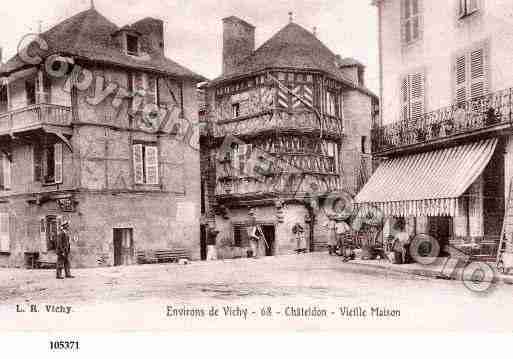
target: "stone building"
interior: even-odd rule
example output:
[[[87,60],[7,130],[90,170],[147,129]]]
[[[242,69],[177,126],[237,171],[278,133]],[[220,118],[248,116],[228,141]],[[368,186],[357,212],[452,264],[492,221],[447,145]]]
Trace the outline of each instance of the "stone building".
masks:
[[[375,116],[377,98],[364,85],[364,66],[356,61],[335,55],[312,33],[292,21],[261,46],[255,50],[255,27],[247,22],[233,16],[223,19],[223,74],[204,86],[206,101],[205,126],[200,139],[202,174],[203,211],[202,218],[202,245],[215,246],[218,258],[246,257],[249,246],[247,228],[256,221],[262,228],[268,245],[260,245],[260,255],[272,255],[294,253],[298,233],[292,229],[298,224],[303,227],[310,251],[324,250],[331,232],[331,222],[336,220],[333,198],[343,192],[352,197],[370,174],[370,137],[371,123]]]
[[[61,220],[70,220],[73,237],[71,252],[73,266],[85,267],[134,264],[137,256],[156,250],[186,250],[192,258],[200,258],[199,235],[200,172],[198,147],[190,133],[197,126],[198,118],[196,84],[205,79],[165,57],[164,28],[162,20],[147,18],[120,28],[92,8],[63,21],[42,34],[0,67],[0,149],[2,165],[0,172],[0,266],[33,266],[37,263],[55,263],[53,238]]]
[[[513,32],[510,15],[513,10],[513,4],[508,1],[476,0],[450,0],[443,3],[425,0],[376,0],[379,15],[382,125],[373,131],[373,155],[383,162],[367,185],[357,197],[357,201],[379,207],[386,217],[398,219],[411,234],[426,233],[440,240],[441,244],[449,244],[484,258],[494,257],[503,223],[505,204],[513,174],[513,144],[511,135],[513,70],[512,61]]]

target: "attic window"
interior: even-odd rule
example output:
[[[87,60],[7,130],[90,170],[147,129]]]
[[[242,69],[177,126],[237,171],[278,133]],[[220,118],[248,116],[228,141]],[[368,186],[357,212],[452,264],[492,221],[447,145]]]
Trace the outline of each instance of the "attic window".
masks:
[[[138,37],[131,35],[127,34],[126,36],[127,44],[127,54],[137,56],[139,52],[139,41]]]

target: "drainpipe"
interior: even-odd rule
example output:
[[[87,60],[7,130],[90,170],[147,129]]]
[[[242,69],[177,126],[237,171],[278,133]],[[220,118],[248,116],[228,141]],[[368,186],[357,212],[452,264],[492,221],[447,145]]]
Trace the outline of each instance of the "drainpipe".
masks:
[[[379,63],[379,83],[380,89],[379,112],[379,126],[383,126],[383,106],[384,82],[383,77],[384,73],[383,68],[383,48],[382,25],[382,3],[377,3],[378,11],[378,41]]]

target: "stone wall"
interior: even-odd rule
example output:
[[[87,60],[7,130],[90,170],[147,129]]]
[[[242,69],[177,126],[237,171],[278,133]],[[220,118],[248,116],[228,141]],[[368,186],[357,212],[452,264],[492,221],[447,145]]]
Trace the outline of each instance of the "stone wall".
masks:
[[[113,264],[113,228],[132,228],[135,250],[165,249],[182,248],[189,249],[193,259],[199,259],[200,255],[200,176],[197,97],[195,83],[185,82],[179,93],[183,93],[184,116],[194,128],[183,121],[177,133],[167,127],[158,136],[150,131],[136,129],[129,130],[128,108],[126,104],[119,109],[112,106],[112,97],[94,106],[85,99],[95,95],[89,91],[79,92],[78,107],[79,124],[74,126],[72,139],[73,153],[64,146],[64,161],[63,184],[47,186],[34,181],[31,146],[23,143],[13,145],[12,190],[1,192],[0,213],[10,213],[10,252],[0,254],[0,266],[23,266],[25,252],[39,252],[41,257],[55,260],[54,255],[43,252],[39,229],[41,217],[54,215],[71,220],[71,229],[78,241],[72,245],[72,265],[78,267],[89,267]],[[132,145],[134,140],[156,143],[159,149],[159,185],[136,185],[133,178]],[[100,75],[126,86],[127,73],[119,70],[102,70]],[[73,212],[63,212],[54,200],[62,195],[71,196],[77,205]],[[163,89],[161,93],[164,101],[169,100],[170,93]]]

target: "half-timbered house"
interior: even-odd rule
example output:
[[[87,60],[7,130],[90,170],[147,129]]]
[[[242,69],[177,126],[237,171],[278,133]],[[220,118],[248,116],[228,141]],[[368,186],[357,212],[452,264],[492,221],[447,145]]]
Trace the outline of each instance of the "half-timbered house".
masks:
[[[186,250],[192,258],[199,258],[199,150],[184,133],[197,125],[198,118],[196,84],[205,79],[165,57],[164,28],[162,20],[145,18],[129,26],[118,27],[92,8],[63,21],[25,44],[18,54],[0,67],[1,84],[0,89],[0,266],[31,266],[55,262],[53,239],[61,219],[70,220],[74,240],[71,247],[72,265],[87,267],[136,263],[137,257],[157,250]]]
[[[297,223],[303,228],[310,251],[323,250],[331,233],[329,222],[335,220],[332,199],[341,191],[353,196],[370,173],[370,130],[377,99],[364,85],[364,66],[356,61],[337,56],[312,33],[292,21],[255,51],[255,27],[247,22],[234,16],[223,19],[223,74],[206,85],[206,103],[205,126],[201,139],[202,173],[202,191],[204,195],[203,232],[203,245],[215,247],[218,258],[246,257],[249,246],[247,228],[254,223],[260,224],[268,243],[260,246],[260,256],[293,253],[297,244]]]

